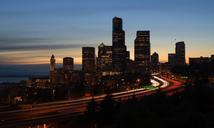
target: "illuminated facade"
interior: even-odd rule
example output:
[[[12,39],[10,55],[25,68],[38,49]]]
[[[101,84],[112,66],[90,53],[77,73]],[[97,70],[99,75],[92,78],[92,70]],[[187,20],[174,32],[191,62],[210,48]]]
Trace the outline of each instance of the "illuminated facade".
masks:
[[[97,70],[102,72],[103,71],[108,71],[112,70],[112,46],[107,46],[102,43],[98,46],[98,51],[97,66]]]
[[[137,31],[136,37],[137,36],[134,43],[134,48],[135,48],[134,50],[135,54],[134,52],[135,63],[137,67],[137,71],[135,71],[141,74],[142,74],[143,80],[144,78],[144,83],[149,83],[150,81],[150,31]]]
[[[130,60],[130,53],[127,49],[125,42],[125,32],[123,29],[123,23],[122,18],[114,17],[112,21],[113,25],[112,26],[112,46],[107,46],[101,43],[98,48],[98,56],[96,59],[95,51],[95,47],[82,47],[82,67],[83,83],[87,85],[96,85],[97,80],[96,78],[104,76],[116,76],[121,75],[121,77],[129,73],[136,73],[142,83],[146,84],[150,84],[151,68],[150,44],[150,31],[137,31],[136,38],[134,44],[134,55],[135,61]],[[69,57],[63,58],[63,68],[55,69],[55,60],[54,56],[52,56],[50,64],[51,65],[50,70],[52,73],[50,76],[52,81],[55,83],[60,83],[69,84],[72,80],[73,75],[74,77],[73,68],[73,58]],[[153,53],[153,60],[151,64],[158,65],[159,61],[157,53]],[[77,75],[80,76],[82,75]]]

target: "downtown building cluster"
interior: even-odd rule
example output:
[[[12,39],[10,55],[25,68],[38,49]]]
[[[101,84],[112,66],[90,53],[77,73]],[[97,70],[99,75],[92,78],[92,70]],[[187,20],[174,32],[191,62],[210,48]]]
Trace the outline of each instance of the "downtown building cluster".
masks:
[[[185,45],[184,41],[180,41],[182,42],[177,42],[175,45],[175,53],[169,53],[168,56],[168,63],[170,67],[180,66],[184,66],[186,65],[185,54]]]
[[[112,46],[108,46],[102,43],[98,46],[98,55],[96,58],[95,47],[82,47],[82,71],[77,73],[73,69],[73,58],[67,57],[63,59],[63,68],[55,68],[55,59],[53,54],[50,61],[50,80],[52,84],[67,84],[71,83],[77,79],[84,82],[88,85],[96,85],[99,78],[106,77],[110,77],[119,78],[125,74],[129,74],[131,73],[136,75],[141,84],[149,84],[151,75],[151,67],[157,66],[159,62],[159,57],[157,53],[153,53],[151,60],[150,31],[146,30],[147,31],[136,31],[136,38],[134,41],[134,61],[130,59],[130,53],[127,49],[125,42],[125,32],[123,29],[123,20],[118,17],[114,17],[112,21]]]

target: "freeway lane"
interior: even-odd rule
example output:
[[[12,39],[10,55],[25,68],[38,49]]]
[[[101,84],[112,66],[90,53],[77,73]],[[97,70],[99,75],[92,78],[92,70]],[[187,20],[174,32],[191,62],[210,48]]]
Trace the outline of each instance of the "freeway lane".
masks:
[[[66,117],[68,114],[72,115],[72,113],[75,114],[79,113],[80,114],[84,113],[87,107],[88,102],[90,102],[92,98],[93,97],[86,97],[88,98],[83,98],[75,100],[62,101],[56,102],[46,103],[35,105],[30,109],[13,111],[4,112],[0,112],[0,119],[3,120],[0,127],[2,126],[7,127],[11,126],[15,126],[21,123],[21,124],[25,123],[28,124],[32,122],[33,121],[37,121],[41,120],[45,121],[50,120],[52,116],[55,120],[56,117],[62,118],[64,114]],[[134,95],[138,96],[136,97],[141,97],[145,95],[151,94],[156,92],[156,89],[149,90],[139,89],[135,89],[137,90],[132,90],[123,92],[115,93],[112,94],[112,97],[116,100],[120,99],[121,100],[125,100],[129,98]],[[169,86],[169,82],[163,79],[156,76],[153,78],[157,79],[163,83],[161,86],[162,90],[169,87],[177,85],[175,84],[171,84],[173,85]],[[94,99],[99,102],[99,101],[103,100],[103,98],[107,95],[103,95],[99,96],[95,96]]]
[[[169,95],[171,95],[177,92],[185,90],[184,89],[183,85],[184,83],[183,82],[174,80],[166,77],[161,76],[161,78],[173,84],[171,85],[173,86],[168,86],[168,87],[161,89],[166,92],[167,92],[169,92],[168,94]],[[177,90],[175,91],[170,92],[168,91],[170,91],[171,90]]]
[[[90,102],[92,98],[93,97],[85,97],[87,98],[82,98],[74,100],[59,101],[46,103],[39,104],[33,105],[31,109],[17,110],[12,111],[0,112],[0,120],[1,118],[1,117],[11,115],[11,114],[16,115],[12,117],[15,118],[17,113],[17,115],[20,114],[25,115],[22,113],[31,113],[33,112],[42,113],[43,111],[47,113],[53,112],[54,110],[57,111],[61,110],[63,106],[64,107],[68,107],[72,106],[73,107]],[[133,93],[144,91],[144,89],[140,88],[142,89],[138,89],[126,91],[123,92],[113,93],[112,96],[117,96],[117,97],[121,95],[121,96],[129,94],[133,95]],[[106,95],[104,94],[105,95],[95,96],[94,99],[98,101],[103,99]]]
[[[154,78],[162,82],[162,86],[161,84],[160,88],[164,88],[168,87],[170,83],[164,79],[162,79],[156,76],[153,76]]]
[[[173,83],[172,86],[169,86],[163,89],[163,91],[172,90],[177,88],[183,85],[183,83],[169,78],[161,76],[161,78],[169,82],[169,83]]]

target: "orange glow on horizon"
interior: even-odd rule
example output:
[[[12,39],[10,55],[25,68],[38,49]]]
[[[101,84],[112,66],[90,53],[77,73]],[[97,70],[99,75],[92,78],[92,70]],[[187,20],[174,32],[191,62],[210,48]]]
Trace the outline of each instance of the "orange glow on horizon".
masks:
[[[36,64],[49,64],[50,60],[51,54],[54,54],[56,58],[56,62],[57,64],[61,64],[63,59],[63,57],[73,57],[74,59],[74,64],[82,64],[82,60],[81,46],[80,48],[72,49],[73,50],[67,49],[56,50],[52,52],[47,50],[28,51],[14,51],[0,52],[1,63],[0,64],[3,65],[13,65],[17,64],[17,65]],[[206,57],[211,55],[211,51],[210,49],[206,51],[199,51],[191,49],[193,51],[187,50],[186,51],[186,61],[188,64],[189,58],[190,57],[198,57],[202,56]],[[160,48],[156,48],[159,50],[153,50],[152,49],[151,54],[155,51],[159,54],[159,58],[160,62],[167,62],[168,60],[168,53],[172,53],[170,52],[172,51],[162,49]],[[130,47],[128,50],[130,51],[130,59],[134,60],[134,48]],[[173,53],[174,53],[174,49],[172,52]]]

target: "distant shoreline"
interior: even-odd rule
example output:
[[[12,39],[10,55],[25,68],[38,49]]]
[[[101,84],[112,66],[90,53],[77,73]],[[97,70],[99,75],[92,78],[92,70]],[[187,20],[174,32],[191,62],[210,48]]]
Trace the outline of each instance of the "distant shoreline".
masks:
[[[49,75],[49,64],[33,64],[31,65],[0,65],[0,83],[18,83],[22,80],[28,80],[30,77],[35,76],[45,76]],[[74,69],[77,70],[81,70],[81,65],[74,65]],[[62,65],[60,64],[58,64],[57,67],[62,67]]]

